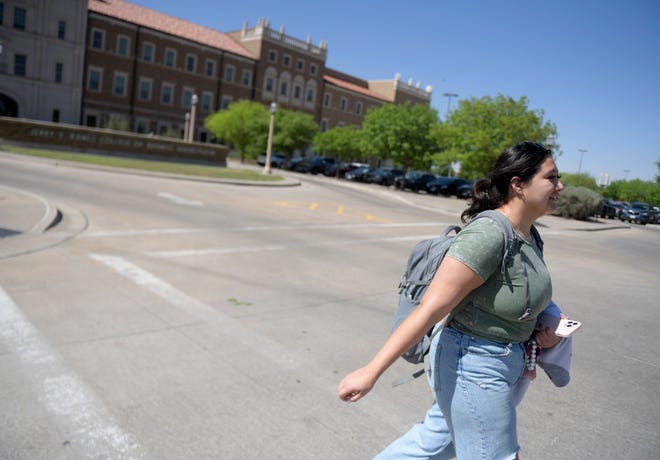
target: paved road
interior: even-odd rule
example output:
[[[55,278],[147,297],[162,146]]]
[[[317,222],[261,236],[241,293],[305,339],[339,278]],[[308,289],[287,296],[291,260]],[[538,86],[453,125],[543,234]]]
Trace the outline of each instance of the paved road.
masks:
[[[405,363],[396,363],[366,400],[350,406],[335,399],[336,385],[344,373],[367,360],[386,336],[396,299],[395,288],[413,242],[456,220],[462,201],[343,185],[321,178],[292,176],[297,187],[239,187],[218,183],[202,183],[77,169],[51,163],[18,161],[4,156],[0,158],[0,211],[4,238],[0,239],[0,400],[0,459],[61,459],[76,458],[365,459],[421,418],[431,398],[423,379],[392,389],[389,383],[412,369]],[[518,414],[524,458],[545,459],[586,458],[658,458],[658,397],[654,386],[660,375],[660,364],[654,350],[655,332],[659,328],[657,272],[659,226],[621,226],[613,221],[587,224],[545,216],[540,222],[558,303],[586,325],[576,338],[572,383],[565,389],[554,389],[543,376],[538,378]]]

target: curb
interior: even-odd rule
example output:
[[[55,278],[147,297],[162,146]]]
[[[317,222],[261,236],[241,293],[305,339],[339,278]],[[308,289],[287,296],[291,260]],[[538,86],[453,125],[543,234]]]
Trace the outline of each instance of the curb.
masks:
[[[155,172],[136,169],[86,164],[72,161],[60,160],[16,154],[0,150],[0,155],[21,161],[45,162],[58,166],[101,171],[145,176],[152,177],[159,177],[172,179],[232,185],[274,187],[285,187],[300,186],[302,182],[282,175],[283,181],[254,181],[235,179],[226,179],[180,174]],[[237,170],[241,167],[235,167]]]

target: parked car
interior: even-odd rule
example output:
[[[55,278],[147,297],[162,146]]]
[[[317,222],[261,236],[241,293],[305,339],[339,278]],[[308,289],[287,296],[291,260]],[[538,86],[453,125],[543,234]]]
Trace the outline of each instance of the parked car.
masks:
[[[441,176],[435,180],[427,183],[427,193],[439,195],[440,194],[447,196],[456,195],[459,186],[468,185],[471,187],[472,183],[468,180],[460,178]]]
[[[300,162],[304,160],[304,158],[302,157],[294,157],[285,161],[283,168],[287,170],[294,171],[296,167]]]
[[[357,182],[364,182],[364,178],[367,173],[371,171],[371,168],[367,166],[359,167],[353,170],[349,171],[345,174],[345,179]]]
[[[649,222],[649,209],[651,209],[650,205],[646,203],[636,202],[632,202],[627,206],[623,207],[619,217],[621,221],[626,221],[638,223],[644,225]]]
[[[469,183],[461,185],[459,185],[456,189],[456,196],[459,198],[467,199],[472,197],[472,189],[474,182],[475,181],[469,181]]]
[[[293,171],[305,173],[316,174],[323,173],[328,166],[335,163],[335,159],[331,158],[319,157],[313,157],[309,158],[305,158],[294,166]]]
[[[395,178],[403,174],[403,171],[399,169],[388,167],[380,167],[372,170],[367,173],[363,182],[384,185],[388,186],[394,183]]]
[[[395,179],[393,185],[397,188],[401,189],[405,188],[416,192],[423,191],[427,191],[426,186],[428,182],[435,180],[437,176],[433,174],[416,171],[412,171],[405,174],[405,182],[404,180],[404,176],[400,176]]]
[[[279,153],[271,153],[270,164],[271,162],[271,167],[282,168],[286,161],[286,155]],[[262,166],[265,166],[267,157],[267,154],[260,154],[257,160],[257,163]]]
[[[599,214],[601,218],[619,218],[619,216],[623,207],[622,203],[617,202],[607,199],[602,199],[602,206]]]
[[[335,163],[328,166],[323,174],[330,177],[336,177],[337,173],[337,169],[339,169],[339,177],[344,177],[347,172],[351,171],[360,167],[368,167],[368,164],[358,163],[350,163],[342,162],[338,164]]]

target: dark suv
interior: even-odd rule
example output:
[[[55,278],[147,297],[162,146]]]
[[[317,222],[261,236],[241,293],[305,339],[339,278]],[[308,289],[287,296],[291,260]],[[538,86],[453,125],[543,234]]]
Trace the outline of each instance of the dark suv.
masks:
[[[332,158],[316,157],[310,158],[305,158],[296,164],[293,170],[297,172],[307,173],[314,174],[321,174],[331,165],[333,165],[337,162]]]

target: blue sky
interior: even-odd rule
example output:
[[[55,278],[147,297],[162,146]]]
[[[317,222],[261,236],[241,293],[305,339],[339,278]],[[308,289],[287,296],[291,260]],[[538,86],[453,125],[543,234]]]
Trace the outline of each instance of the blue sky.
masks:
[[[284,25],[286,34],[304,40],[310,35],[315,46],[323,39],[328,45],[327,66],[367,80],[387,80],[399,73],[402,79],[433,88],[432,105],[443,119],[449,105],[444,93],[457,93],[450,106],[456,107],[457,100],[502,94],[517,99],[526,95],[531,109],[543,109],[546,118],[558,127],[557,141],[563,153],[558,160],[559,168],[566,172],[587,172],[598,180],[601,173],[607,173],[611,180],[640,178],[653,181],[659,170],[655,164],[660,158],[660,0],[553,0],[492,0],[358,1],[336,0],[322,4],[299,0],[264,1],[156,0],[132,0],[143,6],[225,32],[240,29],[245,21],[252,27],[260,17],[268,19],[275,30]]]

